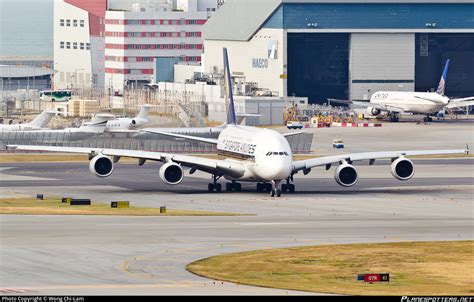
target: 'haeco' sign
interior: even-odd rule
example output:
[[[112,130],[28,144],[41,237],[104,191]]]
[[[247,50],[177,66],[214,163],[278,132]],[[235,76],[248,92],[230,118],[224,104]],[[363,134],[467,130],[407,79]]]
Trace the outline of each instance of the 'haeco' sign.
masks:
[[[253,58],[252,61],[252,67],[255,68],[267,69],[268,67],[268,59],[258,58]]]

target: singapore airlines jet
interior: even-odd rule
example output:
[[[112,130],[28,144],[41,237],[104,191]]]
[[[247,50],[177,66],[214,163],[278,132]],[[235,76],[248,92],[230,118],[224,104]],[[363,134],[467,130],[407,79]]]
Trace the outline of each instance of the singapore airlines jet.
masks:
[[[439,112],[445,108],[453,108],[469,106],[473,106],[474,97],[458,99],[451,99],[445,95],[445,91],[446,79],[449,67],[450,60],[448,58],[436,92],[410,92],[388,91],[380,91],[373,94],[366,112],[370,115],[379,118],[390,116],[390,121],[395,122],[399,121],[399,114],[404,112],[409,113],[426,115],[424,121],[432,121],[431,116]],[[353,102],[355,104],[365,106],[360,102]]]
[[[44,110],[41,114],[40,114],[32,121],[28,123],[22,124],[4,125],[0,125],[0,131],[25,131],[40,130],[44,129],[54,116],[57,112]]]
[[[293,175],[301,171],[306,175],[314,168],[321,166],[328,169],[333,165],[338,165],[335,174],[335,179],[338,184],[345,187],[350,187],[356,184],[358,180],[358,174],[356,168],[352,165],[354,161],[369,160],[372,165],[376,159],[392,158],[391,171],[395,178],[403,181],[411,179],[414,174],[414,167],[412,162],[404,156],[443,154],[457,154],[468,153],[470,150],[442,150],[375,152],[339,155],[295,161],[293,160],[291,148],[285,136],[294,134],[281,134],[273,130],[237,125],[232,90],[231,76],[226,49],[224,49],[225,91],[229,106],[228,110],[227,125],[223,131],[219,134],[218,139],[213,139],[161,132],[155,132],[164,135],[209,143],[216,145],[220,159],[209,159],[186,155],[144,151],[90,148],[55,147],[39,146],[9,146],[21,150],[35,150],[80,153],[88,154],[91,160],[89,166],[91,172],[99,177],[109,177],[113,172],[115,163],[119,161],[121,157],[139,158],[139,165],[143,165],[147,160],[164,162],[159,171],[160,178],[169,185],[177,185],[182,182],[184,175],[183,167],[189,168],[190,175],[198,170],[211,174],[213,182],[208,184],[208,191],[213,192],[220,192],[222,188],[218,181],[222,177],[229,181],[226,185],[226,191],[241,191],[241,186],[239,182],[257,182],[257,191],[269,191],[272,196],[281,196],[282,192],[294,192]]]

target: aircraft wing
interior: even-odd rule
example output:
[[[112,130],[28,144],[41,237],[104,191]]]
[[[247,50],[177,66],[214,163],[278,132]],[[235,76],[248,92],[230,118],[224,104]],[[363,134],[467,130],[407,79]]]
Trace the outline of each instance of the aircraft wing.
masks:
[[[294,164],[293,172],[297,172],[301,170],[308,170],[314,167],[323,166],[340,163],[340,162],[345,161],[351,163],[355,161],[368,160],[373,161],[377,159],[390,159],[397,158],[401,156],[409,156],[432,155],[459,154],[469,154],[470,150],[468,149],[459,149],[457,150],[431,150],[409,151],[392,151],[372,152],[345,154],[309,159],[305,160],[295,161]]]
[[[428,101],[433,103],[441,105],[445,104],[445,103],[439,100],[423,97],[417,96],[415,96],[415,97],[415,98]]]
[[[459,102],[474,101],[474,97],[468,97],[464,98],[452,99],[451,98],[450,103],[453,102]]]
[[[148,129],[142,129],[143,132],[145,132],[167,136],[176,138],[180,138],[194,141],[207,143],[217,145],[217,139],[199,137],[186,135],[173,133]]]
[[[125,150],[117,149],[91,148],[62,147],[50,146],[8,145],[8,148],[16,150],[35,151],[61,152],[66,153],[86,154],[94,156],[100,154],[112,157],[126,157],[163,162],[167,162],[171,161],[189,168],[198,170],[212,174],[223,175],[227,175],[235,177],[241,177],[245,172],[245,168],[242,163],[226,160],[218,160],[201,157],[166,153],[146,151]]]

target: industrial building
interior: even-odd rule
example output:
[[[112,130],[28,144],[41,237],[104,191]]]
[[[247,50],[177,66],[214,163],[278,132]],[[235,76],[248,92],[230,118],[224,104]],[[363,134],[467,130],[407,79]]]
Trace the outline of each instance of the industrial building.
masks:
[[[54,55],[54,69],[59,71],[54,79],[54,88],[59,89],[70,88],[103,87],[104,83],[104,20],[107,4],[107,0],[59,0],[54,2],[54,16],[53,21],[54,43],[53,47]]]
[[[155,0],[142,3],[129,1],[128,6],[118,1],[112,6],[114,2],[110,1],[105,20],[105,81],[106,87],[111,87],[116,91],[120,91],[126,86],[140,86],[143,84],[163,80],[164,78],[157,75],[154,70],[160,71],[176,64],[200,64],[203,49],[202,26],[216,10],[218,5],[217,0],[181,0],[176,2],[161,0]]]
[[[470,0],[263,0],[228,0],[204,26],[204,45],[203,66],[204,72],[211,73],[222,70],[222,48],[227,46],[233,73],[246,76],[247,81],[253,82],[274,92],[279,96],[308,97],[311,103],[323,102],[330,98],[346,100],[368,100],[374,92],[382,90],[417,91],[429,91],[437,86],[445,61],[451,58],[451,65],[447,80],[446,94],[453,97],[474,96],[474,1]]]
[[[53,82],[56,89],[75,88],[109,88],[119,92],[130,83],[147,82],[152,81],[156,58],[162,58],[187,64],[200,63],[203,43],[201,32],[201,27],[216,10],[220,2],[220,0],[54,0],[54,68],[58,73]]]

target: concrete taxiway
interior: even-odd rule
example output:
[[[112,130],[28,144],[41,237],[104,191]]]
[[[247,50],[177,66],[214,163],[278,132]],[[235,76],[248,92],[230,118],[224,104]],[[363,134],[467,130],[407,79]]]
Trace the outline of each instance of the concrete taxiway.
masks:
[[[388,162],[381,161],[371,167],[362,163],[359,168],[361,179],[354,188],[344,189],[335,184],[332,171],[315,168],[309,176],[296,176],[297,193],[277,198],[254,192],[254,184],[244,184],[242,193],[209,194],[206,190],[209,176],[197,173],[186,177],[181,186],[170,187],[162,183],[158,176],[159,163],[148,163],[143,167],[127,164],[119,164],[114,175],[108,179],[99,179],[89,173],[87,163],[0,164],[0,197],[17,196],[32,196],[37,193],[49,195],[91,198],[96,201],[129,200],[135,205],[183,209],[233,212],[256,215],[232,217],[117,217],[95,216],[35,216],[1,215],[0,248],[0,293],[41,295],[122,294],[301,294],[296,292],[223,283],[196,276],[186,271],[185,266],[190,262],[218,254],[268,248],[339,243],[372,242],[388,242],[410,240],[474,240],[473,215],[474,179],[473,158],[415,160],[416,176],[411,182],[399,182],[390,176]]]

